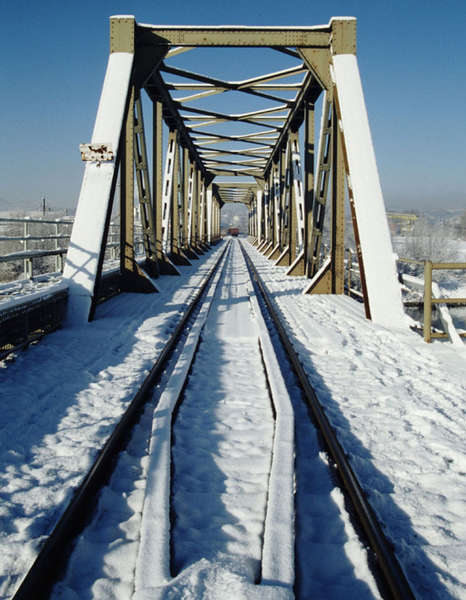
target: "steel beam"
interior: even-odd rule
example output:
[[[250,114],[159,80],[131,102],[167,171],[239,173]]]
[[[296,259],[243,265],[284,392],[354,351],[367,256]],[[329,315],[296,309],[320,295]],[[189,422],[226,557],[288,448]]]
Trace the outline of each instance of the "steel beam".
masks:
[[[151,193],[148,166],[143,117],[142,109],[142,105],[139,93],[137,93],[135,100],[135,105],[134,146],[135,150],[134,154],[137,184],[140,208],[143,239],[146,256],[145,270],[152,276],[158,276],[156,241],[156,237]]]
[[[172,27],[149,25],[138,25],[137,34],[137,43],[141,45],[172,45],[180,47],[185,46],[201,47],[205,46],[228,47],[317,47],[328,47],[330,43],[331,26],[327,25],[312,27],[293,27],[289,28],[277,27],[240,27],[224,26],[212,27],[180,26]]]

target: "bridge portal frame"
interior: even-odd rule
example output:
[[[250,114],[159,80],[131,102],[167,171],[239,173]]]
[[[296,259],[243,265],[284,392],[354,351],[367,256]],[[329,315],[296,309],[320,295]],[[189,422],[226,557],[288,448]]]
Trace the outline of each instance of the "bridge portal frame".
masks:
[[[224,201],[241,201],[249,206],[250,233],[259,249],[280,265],[288,265],[288,275],[305,275],[311,279],[307,292],[341,294],[344,290],[344,195],[349,197],[367,317],[385,324],[401,325],[403,313],[395,266],[356,59],[356,19],[350,17],[332,18],[328,25],[309,27],[200,27],[139,25],[131,15],[110,18],[110,56],[92,141],[114,149],[113,159],[87,163],[64,276],[70,287],[70,308],[77,320],[92,319],[118,173],[120,178],[121,257],[120,268],[122,289],[145,292],[156,290],[153,282],[144,274],[177,273],[176,264],[185,264],[220,237],[219,211]],[[197,47],[240,47],[271,48],[303,60],[303,66],[241,82],[228,82],[200,75],[193,76],[194,83],[171,86],[198,92],[175,103],[160,72],[185,76],[187,72],[164,65],[164,59]],[[286,116],[276,114],[284,108],[268,109],[242,115],[228,115],[185,106],[192,99],[233,89],[277,101],[272,91],[296,87],[296,98],[286,103]],[[149,191],[140,96],[143,87],[153,103],[153,196]],[[144,271],[135,260],[133,240],[134,170],[136,164],[146,255]],[[268,130],[240,136],[209,134],[194,127],[237,119],[257,125],[262,121]],[[253,194],[234,195],[232,189],[215,184],[216,175],[252,176],[257,183]],[[316,174],[314,170],[314,105],[322,91],[325,95]],[[332,208],[330,257],[322,263],[320,258],[327,194]],[[162,177],[162,121],[167,125],[175,145],[170,164]],[[237,152],[207,149],[207,143],[244,140],[260,147]],[[302,85],[275,83],[288,73],[305,72]],[[304,124],[304,175],[301,171],[298,130]],[[187,126],[180,110],[187,111],[201,123]],[[234,163],[223,160],[224,154],[241,156]],[[83,233],[92,215],[95,221],[91,232]],[[281,122],[281,127],[270,126],[269,119]]]

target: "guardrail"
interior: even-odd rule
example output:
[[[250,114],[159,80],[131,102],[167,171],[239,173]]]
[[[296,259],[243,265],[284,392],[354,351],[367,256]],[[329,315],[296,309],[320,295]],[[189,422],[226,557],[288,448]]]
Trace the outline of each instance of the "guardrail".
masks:
[[[421,332],[426,342],[431,343],[432,339],[438,338],[443,339],[448,339],[455,345],[464,345],[460,338],[466,338],[466,333],[458,332],[455,327],[448,308],[454,306],[466,306],[466,298],[443,297],[438,284],[434,282],[432,276],[433,270],[466,270],[466,263],[447,263],[433,262],[429,260],[419,260],[404,258],[399,258],[397,262],[401,263],[417,265],[421,266],[424,274],[423,278],[405,274],[402,275],[403,283],[417,290],[423,296],[423,300],[416,302],[406,302],[404,306],[415,306],[423,310],[423,322]],[[432,331],[432,314],[433,308],[438,305],[440,321],[445,331]]]
[[[466,332],[457,332],[448,308],[455,306],[466,306],[466,298],[458,297],[443,297],[437,283],[432,280],[432,272],[436,270],[466,270],[466,263],[444,263],[404,258],[399,258],[397,262],[421,266],[424,274],[423,278],[405,274],[400,275],[402,282],[411,289],[415,289],[421,294],[423,299],[415,302],[407,301],[403,303],[405,307],[418,308],[423,310],[423,319],[422,328],[418,328],[426,342],[430,343],[433,339],[448,339],[455,345],[464,345],[460,338],[466,338]],[[345,290],[347,294],[362,301],[362,292],[354,285],[358,283],[359,274],[358,262],[354,263],[355,250],[351,248],[346,248],[345,269],[346,269]],[[444,331],[432,331],[432,310],[438,305],[439,315]]]
[[[434,263],[428,260],[424,262],[424,323],[423,327],[424,339],[427,343],[431,342],[432,338],[448,338],[452,341],[452,333],[449,329],[448,322],[445,318],[447,309],[447,305],[462,304],[466,304],[466,298],[453,298],[455,297],[443,298],[440,297],[440,291],[436,283],[432,281],[432,274],[433,270],[466,270],[466,263]],[[439,310],[442,321],[446,328],[446,332],[432,332],[432,309],[433,305],[440,305]],[[466,333],[459,333],[458,336],[466,338]]]
[[[23,276],[28,279],[33,278],[33,259],[55,256],[55,271],[62,271],[67,248],[60,244],[69,240],[71,227],[73,223],[73,219],[45,219],[22,217],[1,217],[0,226],[2,230],[6,229],[5,224],[15,224],[22,225],[22,235],[12,234],[0,235],[0,242],[6,243],[19,242],[23,249],[5,254],[0,252],[0,263],[23,262]],[[30,243],[39,241],[43,243],[53,242],[53,248],[32,248]],[[45,226],[48,232],[41,231]]]
[[[355,280],[356,280],[360,277],[359,264],[358,262],[354,263],[353,260],[355,255],[357,256],[356,251],[351,248],[345,248],[346,258],[345,257],[346,279],[346,284],[345,289],[348,295],[355,298],[359,301],[363,301],[363,295],[360,289],[354,287]]]
[[[23,217],[0,217],[0,263],[6,263],[23,262],[23,278],[32,279],[34,275],[34,261],[40,258],[55,256],[54,271],[63,272],[65,258],[71,233],[71,227],[75,219],[71,218],[46,219]],[[106,247],[109,249],[108,260],[115,260],[119,258],[120,236],[120,229],[119,224],[111,223]],[[2,230],[6,229],[7,224],[22,225],[22,235],[17,233],[9,234],[2,234]],[[22,248],[6,254],[1,250],[3,243],[16,243],[21,244]],[[142,250],[142,235],[137,234],[135,238],[136,254]],[[52,244],[52,248],[31,248],[31,242],[41,242],[46,246]],[[45,234],[43,230],[44,226],[49,230]]]

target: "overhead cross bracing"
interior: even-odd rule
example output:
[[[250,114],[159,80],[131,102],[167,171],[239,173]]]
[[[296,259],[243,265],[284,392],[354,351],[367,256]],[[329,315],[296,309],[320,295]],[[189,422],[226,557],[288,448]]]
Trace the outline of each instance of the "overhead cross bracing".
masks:
[[[120,259],[121,288],[136,291],[153,291],[154,285],[144,274],[177,273],[177,267],[188,263],[220,237],[220,207],[226,202],[242,202],[249,207],[249,234],[261,252],[287,268],[287,274],[310,277],[309,293],[344,293],[344,203],[347,196],[350,201],[367,316],[379,321],[402,319],[401,297],[395,274],[395,268],[356,59],[356,20],[350,17],[334,18],[326,25],[307,27],[194,27],[137,24],[133,16],[111,17],[109,61],[80,198],[76,223],[65,275],[70,284],[70,303],[82,318],[92,318],[111,208],[118,179],[120,183],[120,212],[122,223]],[[136,171],[146,259],[142,269],[136,260],[132,237]],[[329,257],[322,257],[324,217],[328,205],[332,214]],[[145,133],[141,109],[143,89],[152,105],[152,122]],[[390,294],[381,294],[376,281],[380,275],[394,281]],[[315,105],[321,96],[323,116],[320,131],[315,125]],[[90,213],[94,219],[94,240],[87,229]],[[96,188],[103,199],[95,215]]]

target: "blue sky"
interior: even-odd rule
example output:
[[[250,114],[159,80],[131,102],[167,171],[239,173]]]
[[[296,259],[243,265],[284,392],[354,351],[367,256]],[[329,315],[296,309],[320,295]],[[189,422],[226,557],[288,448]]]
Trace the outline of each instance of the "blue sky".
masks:
[[[327,23],[332,16],[350,15],[358,18],[358,57],[386,205],[392,208],[466,207],[466,146],[465,142],[466,70],[466,4],[464,0],[426,1],[300,0],[285,3],[261,0],[207,1],[194,2],[185,0],[124,2],[107,0],[71,2],[44,1],[40,4],[19,0],[2,3],[0,80],[2,92],[0,98],[1,131],[0,142],[0,210],[38,207],[44,193],[50,206],[75,208],[83,170],[77,145],[90,139],[108,55],[108,17],[113,14],[134,14],[139,22],[162,24],[314,25]]]

